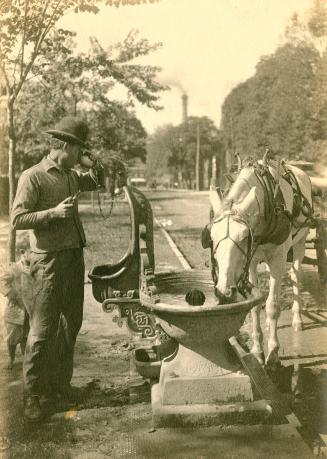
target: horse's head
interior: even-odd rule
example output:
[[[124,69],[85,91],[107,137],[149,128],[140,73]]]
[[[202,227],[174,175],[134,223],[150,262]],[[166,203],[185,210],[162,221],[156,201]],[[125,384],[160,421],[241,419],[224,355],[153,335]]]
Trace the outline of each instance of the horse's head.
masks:
[[[251,219],[248,215],[255,214],[256,210],[256,203],[255,188],[252,188],[241,202],[235,204],[229,199],[222,200],[213,188],[210,193],[210,200],[215,215],[211,227],[213,276],[215,281],[215,293],[221,303],[230,303],[242,300],[244,296],[241,292],[245,285],[242,279],[247,274],[253,245],[253,236],[250,224]]]

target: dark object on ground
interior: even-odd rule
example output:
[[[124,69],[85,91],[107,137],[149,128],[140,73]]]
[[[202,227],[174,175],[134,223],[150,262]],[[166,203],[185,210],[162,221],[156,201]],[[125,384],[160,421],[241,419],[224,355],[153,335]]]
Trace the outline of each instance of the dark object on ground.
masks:
[[[195,306],[199,306],[204,304],[205,300],[205,296],[203,292],[201,290],[195,289],[191,289],[193,290],[188,291],[185,297],[186,302],[191,305]]]

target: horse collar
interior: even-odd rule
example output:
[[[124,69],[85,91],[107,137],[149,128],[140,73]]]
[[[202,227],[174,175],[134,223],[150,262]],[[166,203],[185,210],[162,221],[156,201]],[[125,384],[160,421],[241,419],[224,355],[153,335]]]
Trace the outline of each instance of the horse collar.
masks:
[[[263,189],[264,195],[264,205],[266,226],[262,234],[256,237],[256,241],[260,244],[272,243],[278,245],[282,244],[287,239],[291,232],[291,221],[285,208],[286,206],[284,197],[278,182],[276,182],[273,176],[270,172],[268,168],[259,167],[254,169],[256,177]]]

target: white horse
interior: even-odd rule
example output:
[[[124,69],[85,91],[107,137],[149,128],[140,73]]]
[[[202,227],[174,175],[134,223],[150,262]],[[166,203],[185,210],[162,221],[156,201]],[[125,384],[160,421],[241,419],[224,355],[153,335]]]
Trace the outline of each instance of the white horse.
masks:
[[[301,266],[305,251],[305,242],[312,219],[312,198],[310,178],[300,169],[283,163],[272,161],[268,163],[265,159],[261,162],[253,162],[241,170],[226,197],[222,198],[216,189],[211,188],[210,199],[215,216],[211,224],[212,256],[212,270],[215,283],[215,292],[221,303],[225,303],[243,300],[253,288],[258,288],[257,263],[266,262],[270,273],[269,294],[266,301],[266,323],[268,334],[268,353],[265,364],[279,363],[278,354],[279,344],[277,334],[277,323],[280,313],[280,294],[282,278],[285,272],[288,252],[292,261],[291,276],[294,296],[292,309],[293,313],[292,327],[297,331],[303,328],[301,313],[302,302],[299,292],[299,278]],[[263,345],[263,336],[260,324],[260,306],[252,308],[253,344],[251,352],[264,364]]]

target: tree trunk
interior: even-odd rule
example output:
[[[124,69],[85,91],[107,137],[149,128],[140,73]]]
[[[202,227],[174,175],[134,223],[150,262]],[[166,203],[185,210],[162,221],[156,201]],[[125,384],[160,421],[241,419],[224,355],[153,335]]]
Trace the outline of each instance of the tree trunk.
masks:
[[[209,159],[205,159],[203,162],[202,178],[202,182],[200,179],[200,189],[205,189],[205,190],[209,189],[210,176],[209,175],[210,168]],[[200,177],[201,179],[201,176]]]
[[[182,169],[183,168],[179,167],[178,174],[177,173],[178,179],[178,183],[180,189],[183,185],[183,174]]]
[[[8,165],[9,192],[9,219],[10,217],[14,199],[15,195],[15,162],[16,140],[14,121],[14,106],[13,102],[9,101],[7,107],[8,136],[9,138]],[[10,262],[16,261],[15,260],[16,231],[10,227],[9,231],[8,252],[8,257]]]

